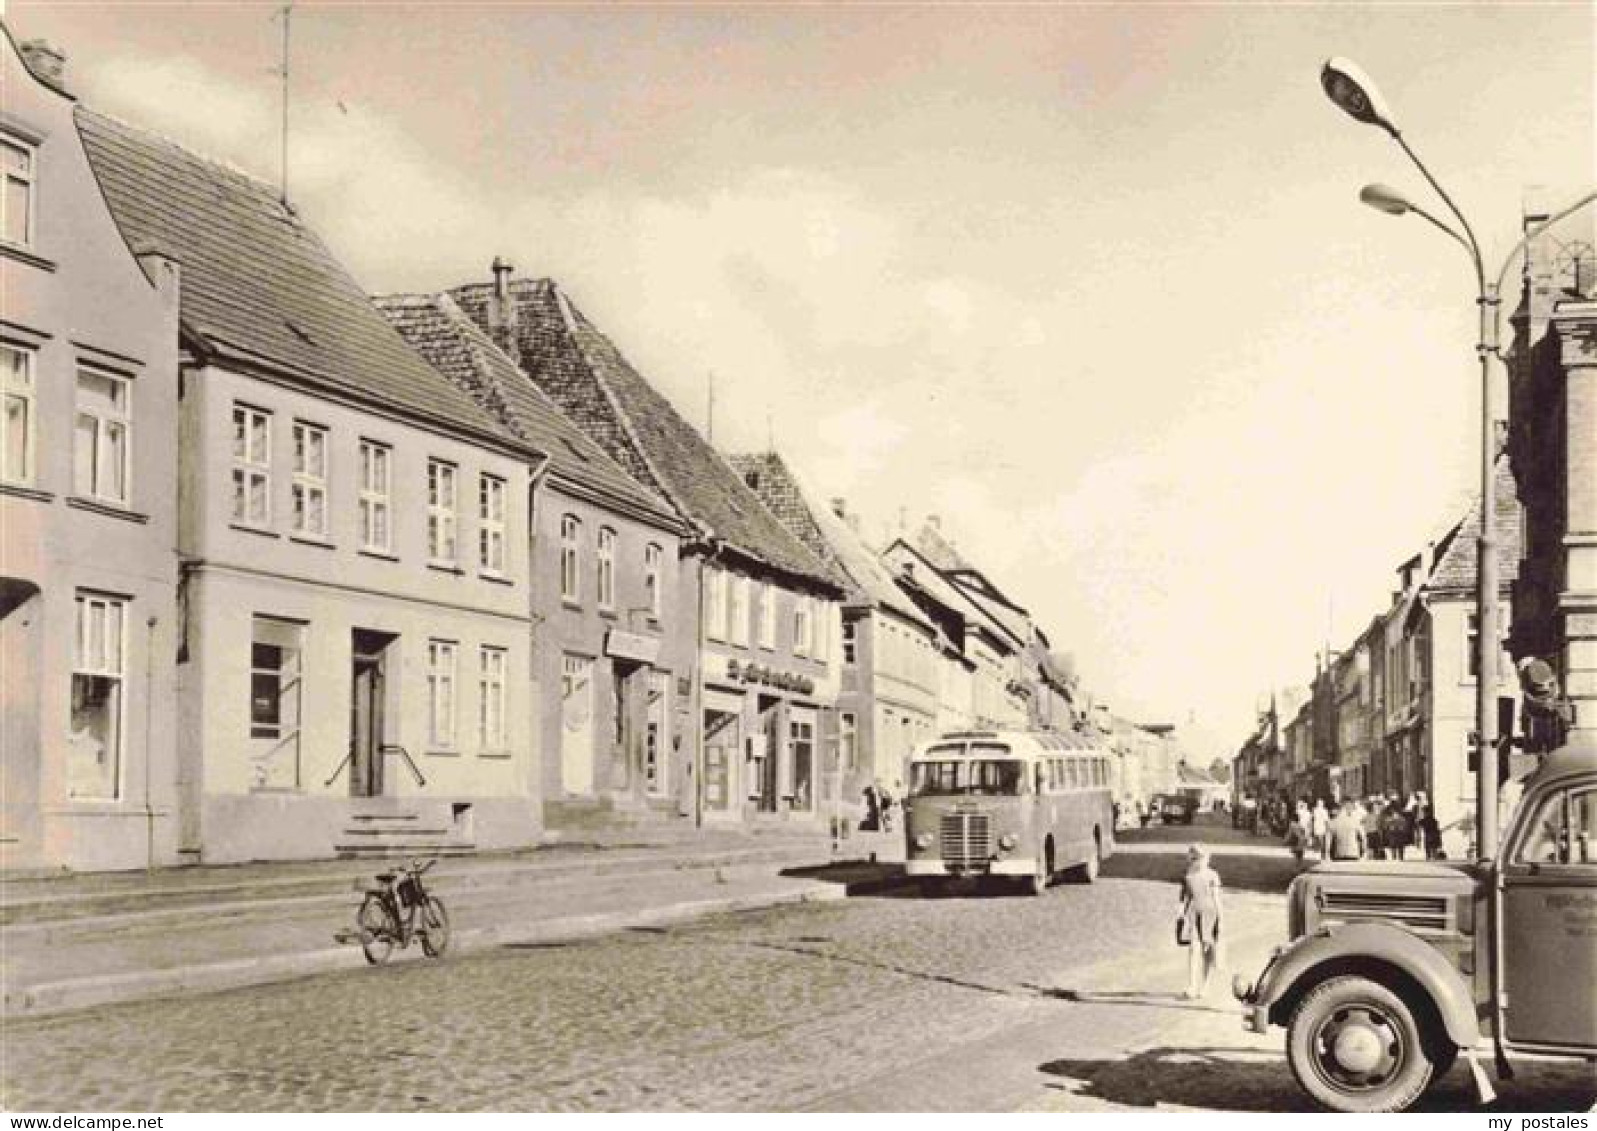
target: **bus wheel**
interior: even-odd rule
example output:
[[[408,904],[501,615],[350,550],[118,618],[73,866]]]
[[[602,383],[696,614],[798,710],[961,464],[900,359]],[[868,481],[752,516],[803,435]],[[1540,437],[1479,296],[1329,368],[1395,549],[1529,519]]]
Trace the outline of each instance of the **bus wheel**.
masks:
[[[1095,829],[1090,857],[1076,869],[1075,877],[1078,881],[1085,884],[1092,884],[1097,878],[1101,869],[1101,842],[1099,832]]]
[[[1044,895],[1052,879],[1054,858],[1052,841],[1048,840],[1036,858],[1036,872],[1026,880],[1028,892],[1035,896]]]

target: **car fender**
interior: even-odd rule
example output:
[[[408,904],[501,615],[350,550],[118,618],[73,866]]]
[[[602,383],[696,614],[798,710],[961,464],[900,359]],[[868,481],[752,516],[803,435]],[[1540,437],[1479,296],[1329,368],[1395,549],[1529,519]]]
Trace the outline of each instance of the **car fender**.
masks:
[[[1252,992],[1250,1005],[1274,1015],[1278,1003],[1300,998],[1306,981],[1316,981],[1315,972],[1329,965],[1342,974],[1378,966],[1398,970],[1427,994],[1449,1038],[1461,1048],[1471,1048],[1481,1039],[1471,982],[1453,966],[1434,947],[1410,932],[1386,923],[1363,922],[1322,929],[1295,942],[1274,957]]]

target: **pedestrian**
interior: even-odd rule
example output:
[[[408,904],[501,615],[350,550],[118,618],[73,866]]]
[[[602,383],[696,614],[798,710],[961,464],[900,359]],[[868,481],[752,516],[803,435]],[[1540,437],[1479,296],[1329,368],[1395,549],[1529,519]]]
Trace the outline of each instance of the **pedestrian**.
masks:
[[[1394,792],[1389,798],[1382,820],[1382,836],[1385,847],[1394,859],[1402,861],[1410,841],[1408,824],[1398,795]]]
[[[895,801],[893,793],[884,786],[879,788],[880,799],[881,829],[885,831],[891,831],[893,827],[893,817],[892,812]]]
[[[1432,805],[1428,801],[1421,807],[1418,825],[1419,842],[1423,847],[1426,860],[1435,860],[1442,857],[1440,828]]]
[[[1190,1001],[1205,996],[1211,979],[1219,965],[1219,951],[1222,913],[1220,876],[1210,867],[1209,853],[1202,845],[1189,846],[1187,870],[1181,882],[1179,919],[1177,929],[1178,939],[1184,938],[1189,948],[1189,978],[1185,997]]]
[[[1319,859],[1324,859],[1326,855],[1326,841],[1330,820],[1328,811],[1323,799],[1317,799],[1311,814],[1311,833],[1313,840],[1313,847]]]
[[[1366,807],[1366,812],[1363,824],[1367,849],[1372,859],[1385,859],[1381,830],[1381,822],[1383,806],[1382,799],[1377,795],[1372,795]]]
[[[861,830],[874,831],[881,829],[881,819],[882,813],[880,792],[876,784],[872,782],[865,787],[862,792],[865,803],[865,815],[861,825]]]
[[[1330,821],[1327,832],[1327,848],[1332,861],[1346,861],[1362,859],[1365,849],[1365,836],[1362,823],[1356,818],[1353,804],[1349,801],[1343,801],[1335,818]]]
[[[1302,820],[1295,815],[1285,835],[1286,844],[1292,852],[1297,865],[1301,866],[1309,841],[1309,833]]]

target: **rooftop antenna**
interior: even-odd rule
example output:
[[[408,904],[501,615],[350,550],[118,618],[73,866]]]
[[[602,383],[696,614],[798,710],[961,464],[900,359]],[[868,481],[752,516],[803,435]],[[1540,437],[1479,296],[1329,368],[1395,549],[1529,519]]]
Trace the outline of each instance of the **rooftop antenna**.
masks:
[[[707,373],[707,404],[706,427],[706,440],[713,446],[714,405],[715,395],[713,370]]]
[[[282,204],[288,205],[288,163],[290,72],[290,43],[292,2],[283,4],[274,17],[282,19],[282,43],[281,64],[277,71],[281,80],[281,196]]]
[[[776,449],[774,438],[774,427],[772,414],[767,412],[767,445],[768,451],[775,453]]]

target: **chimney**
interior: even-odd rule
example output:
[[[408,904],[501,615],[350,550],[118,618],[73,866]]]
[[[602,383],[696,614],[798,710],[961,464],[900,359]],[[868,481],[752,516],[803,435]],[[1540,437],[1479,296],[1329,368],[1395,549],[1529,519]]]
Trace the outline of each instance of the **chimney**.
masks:
[[[521,358],[519,341],[517,305],[511,292],[511,283],[514,270],[513,264],[503,256],[496,256],[490,265],[493,276],[492,292],[488,304],[487,318],[489,335],[494,342],[520,366]]]
[[[29,70],[42,82],[61,93],[67,93],[64,74],[66,61],[66,54],[43,39],[32,39],[21,43],[17,48]]]
[[[846,503],[846,498],[839,496],[830,498],[830,508],[833,514],[838,518],[846,520],[848,517]]]
[[[934,531],[941,533],[941,517],[937,514],[932,514],[927,516],[927,525]]]

